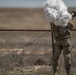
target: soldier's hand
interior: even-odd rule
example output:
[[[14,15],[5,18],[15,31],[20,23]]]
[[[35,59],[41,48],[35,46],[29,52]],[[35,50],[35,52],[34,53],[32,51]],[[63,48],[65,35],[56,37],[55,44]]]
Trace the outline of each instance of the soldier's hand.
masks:
[[[68,24],[69,31],[70,30],[74,29],[73,28],[73,23],[70,21]]]

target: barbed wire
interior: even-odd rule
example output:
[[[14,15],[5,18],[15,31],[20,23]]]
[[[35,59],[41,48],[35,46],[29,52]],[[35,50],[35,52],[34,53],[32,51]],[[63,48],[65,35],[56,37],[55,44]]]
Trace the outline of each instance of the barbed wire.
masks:
[[[33,31],[37,32],[35,31],[40,32],[47,32],[45,33],[37,38],[36,38],[30,42],[25,45],[26,46],[30,45],[31,44],[35,41],[38,40],[49,33],[50,32],[52,31],[50,30],[31,30],[19,29],[0,29],[0,31],[21,31],[25,32],[23,31],[32,32],[30,31],[35,32]],[[76,29],[72,29],[71,31],[76,31]],[[19,48],[25,48],[23,46]]]
[[[38,31],[42,32],[41,31],[45,32],[48,31],[52,31],[50,29],[46,30],[47,29],[39,30],[33,30],[32,28],[32,30],[20,29],[0,29],[0,31],[28,31],[29,32],[34,31]],[[71,31],[76,31],[76,29],[72,29]]]

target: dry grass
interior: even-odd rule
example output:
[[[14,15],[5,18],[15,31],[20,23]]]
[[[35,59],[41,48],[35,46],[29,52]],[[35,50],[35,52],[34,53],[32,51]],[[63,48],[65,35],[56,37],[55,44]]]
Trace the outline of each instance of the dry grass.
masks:
[[[0,32],[0,69],[3,69],[0,71],[2,75],[50,75],[52,73],[51,66],[51,58],[52,54],[51,49],[51,35],[50,33],[38,40],[34,42],[28,46],[24,46],[32,40],[39,37],[40,36],[46,32]],[[43,9],[39,9],[41,8],[37,9],[0,9],[0,26],[1,30],[2,28],[11,29],[9,28],[14,29],[50,29],[50,26],[48,21],[46,21],[44,14],[44,13]],[[75,72],[76,70],[76,63],[75,58],[76,60],[76,56],[75,52],[76,54],[75,48],[76,50],[76,33],[74,32],[72,32],[72,42],[73,46],[72,55],[72,71]],[[64,69],[63,59],[62,54],[59,60],[59,72],[61,73],[65,72]],[[35,64],[37,60],[39,60],[40,59],[44,60],[42,61],[39,63],[37,63],[41,66],[33,65]],[[69,11],[74,10],[76,10],[75,8],[71,8],[70,10],[69,8]],[[73,21],[74,24],[75,24],[76,24],[75,18]],[[43,66],[39,64],[42,62],[43,64]],[[76,28],[76,26],[74,25],[74,28]],[[50,63],[50,67],[49,65]]]

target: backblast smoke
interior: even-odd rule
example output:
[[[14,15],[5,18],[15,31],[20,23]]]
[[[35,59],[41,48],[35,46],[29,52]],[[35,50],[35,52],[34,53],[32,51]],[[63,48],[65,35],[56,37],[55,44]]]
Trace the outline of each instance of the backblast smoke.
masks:
[[[67,7],[63,1],[64,0],[46,0],[44,4],[44,9],[46,17],[49,21],[55,23],[56,26],[64,26],[62,27],[67,26],[67,24],[71,19],[72,17],[70,13],[68,12]]]

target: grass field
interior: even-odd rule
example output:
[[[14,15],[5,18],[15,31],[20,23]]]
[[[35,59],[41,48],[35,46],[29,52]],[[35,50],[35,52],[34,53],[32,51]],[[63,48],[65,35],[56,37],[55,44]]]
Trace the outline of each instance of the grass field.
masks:
[[[33,40],[36,39],[46,33],[47,32],[19,32],[15,31],[17,32],[9,31],[11,32],[0,31],[0,70],[1,74],[0,75],[51,75],[52,71],[51,66],[52,48],[51,41],[51,32],[48,33],[48,34],[41,38],[35,41],[27,46],[25,45],[27,44]],[[43,9],[38,8],[36,9],[17,9],[11,8],[13,9],[0,9],[0,29],[27,29],[27,30],[29,29],[33,30],[33,29],[37,30],[35,29],[44,29],[46,30],[51,29],[50,26],[49,22],[45,19],[45,17]],[[75,40],[76,36],[76,32],[72,32],[72,39],[71,39],[73,51],[72,49],[72,70],[74,74],[76,70],[76,39]],[[63,57],[61,54],[61,57],[59,59],[59,74],[63,73],[65,72],[64,67],[63,61]],[[76,19],[73,20],[74,26],[74,28],[76,28],[75,23],[76,25]],[[76,10],[76,8],[70,8],[69,11]]]

